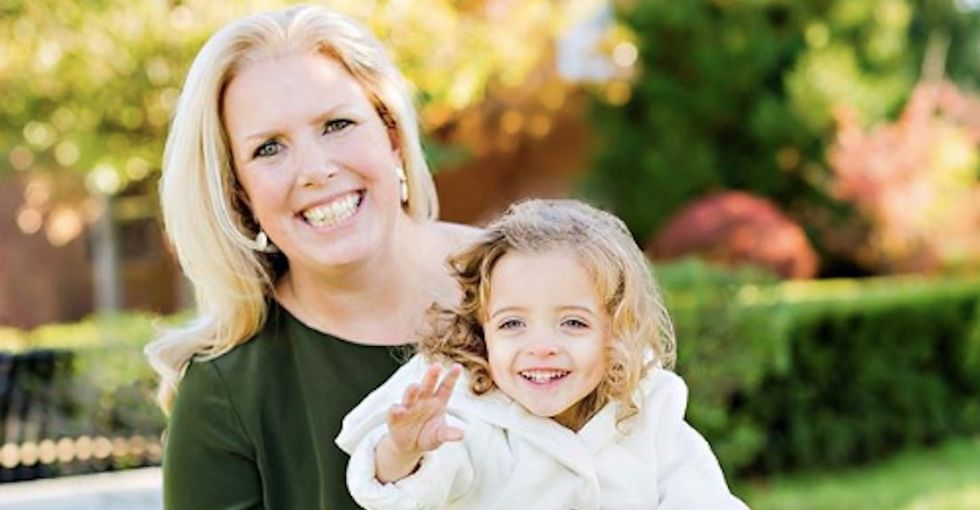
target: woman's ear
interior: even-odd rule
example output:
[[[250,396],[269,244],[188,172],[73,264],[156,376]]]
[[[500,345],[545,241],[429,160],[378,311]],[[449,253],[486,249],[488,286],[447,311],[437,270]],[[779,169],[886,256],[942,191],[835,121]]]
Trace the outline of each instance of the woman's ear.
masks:
[[[401,162],[401,138],[397,127],[397,123],[386,106],[380,104],[375,108],[379,117],[386,129],[392,149]]]
[[[406,162],[403,158],[403,153],[401,149],[401,139],[397,129],[393,128],[388,128],[388,136],[390,141],[391,149],[393,156],[397,162],[403,169],[406,168]]]

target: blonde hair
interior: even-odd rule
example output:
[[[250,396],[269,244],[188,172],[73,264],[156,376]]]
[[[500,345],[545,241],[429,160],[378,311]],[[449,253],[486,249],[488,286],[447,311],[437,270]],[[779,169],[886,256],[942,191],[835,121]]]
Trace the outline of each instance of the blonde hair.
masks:
[[[672,324],[646,258],[636,244],[623,222],[614,216],[575,200],[530,200],[513,205],[500,217],[488,225],[481,240],[448,260],[462,291],[462,302],[454,309],[435,306],[429,310],[429,327],[419,343],[419,350],[431,359],[443,359],[461,364],[470,373],[470,390],[479,395],[495,388],[490,372],[483,328],[490,295],[490,279],[496,263],[509,252],[538,253],[563,248],[576,255],[593,278],[599,298],[610,318],[607,372],[596,390],[586,398],[577,418],[581,426],[609,401],[618,401],[617,424],[636,414],[640,409],[632,397],[640,381],[653,367],[672,368],[675,357],[675,338]]]
[[[439,211],[435,188],[422,151],[410,88],[377,40],[353,19],[322,7],[302,6],[282,10],[255,14],[236,21],[219,30],[204,45],[191,65],[178,103],[164,151],[160,193],[165,227],[185,274],[193,284],[199,317],[182,328],[168,330],[144,350],[162,379],[158,399],[165,412],[170,410],[178,382],[192,357],[207,359],[223,354],[253,336],[264,322],[274,282],[289,265],[283,256],[257,253],[256,226],[234,175],[226,134],[221,119],[221,101],[225,87],[241,68],[254,61],[279,55],[308,52],[322,54],[339,62],[360,83],[374,103],[382,122],[395,131],[410,193],[404,210],[415,219],[434,219]]]

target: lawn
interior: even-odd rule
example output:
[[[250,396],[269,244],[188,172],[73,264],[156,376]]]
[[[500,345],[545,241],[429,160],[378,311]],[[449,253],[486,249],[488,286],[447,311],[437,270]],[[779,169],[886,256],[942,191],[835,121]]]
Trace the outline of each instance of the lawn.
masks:
[[[873,465],[834,472],[796,474],[749,481],[736,485],[735,491],[754,510],[980,510],[980,437],[973,439],[954,440],[931,449],[919,449],[905,452]]]

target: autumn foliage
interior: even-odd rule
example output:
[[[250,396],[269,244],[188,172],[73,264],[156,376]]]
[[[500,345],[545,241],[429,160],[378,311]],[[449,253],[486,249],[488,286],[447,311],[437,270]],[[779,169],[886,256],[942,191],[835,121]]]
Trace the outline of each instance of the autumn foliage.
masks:
[[[864,129],[853,110],[840,108],[836,111],[837,135],[827,154],[832,172],[828,188],[835,198],[854,204],[867,235],[856,244],[834,240],[834,232],[828,232],[831,246],[849,252],[860,263],[877,271],[888,273],[970,268],[980,266],[980,157],[980,98],[966,94],[951,83],[937,80],[921,82],[915,88],[897,121]]]

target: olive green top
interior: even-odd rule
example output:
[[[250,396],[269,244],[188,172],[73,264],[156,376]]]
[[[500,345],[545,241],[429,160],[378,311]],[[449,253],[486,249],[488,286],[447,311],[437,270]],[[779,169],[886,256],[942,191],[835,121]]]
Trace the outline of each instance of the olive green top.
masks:
[[[169,423],[163,463],[165,508],[169,510],[224,509],[313,509],[328,510],[358,508],[346,489],[345,474],[348,457],[334,443],[344,416],[365,396],[386,380],[406,357],[406,347],[394,348],[362,345],[344,341],[307,327],[278,305],[271,302],[267,321],[255,337],[214,360],[192,363],[181,382]]]

